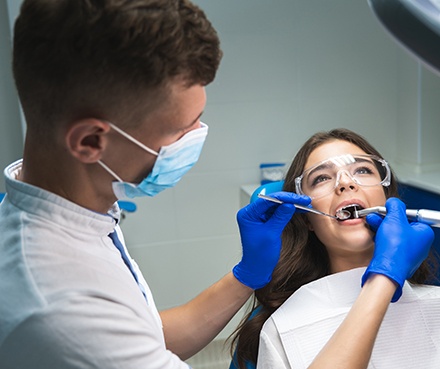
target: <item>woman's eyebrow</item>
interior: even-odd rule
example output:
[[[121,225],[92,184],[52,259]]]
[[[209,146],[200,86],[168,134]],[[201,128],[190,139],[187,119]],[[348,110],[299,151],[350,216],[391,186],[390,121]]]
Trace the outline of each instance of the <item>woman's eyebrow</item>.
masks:
[[[366,162],[372,164],[373,164],[373,161],[371,159],[367,158],[357,158],[356,161],[359,162],[363,162],[361,163]]]
[[[330,167],[334,167],[334,164],[330,163],[324,163],[320,165],[319,165],[315,168],[314,168],[308,173],[308,177],[309,176],[314,173],[323,169],[326,169]]]
[[[333,163],[324,163],[320,165],[319,165],[315,168],[314,168],[308,173],[308,177],[309,176],[316,172],[321,170],[330,168],[335,166],[335,165],[334,161]],[[373,164],[373,163],[370,159],[364,158],[357,158],[356,161],[359,162]],[[341,167],[342,165],[337,164],[336,166]]]

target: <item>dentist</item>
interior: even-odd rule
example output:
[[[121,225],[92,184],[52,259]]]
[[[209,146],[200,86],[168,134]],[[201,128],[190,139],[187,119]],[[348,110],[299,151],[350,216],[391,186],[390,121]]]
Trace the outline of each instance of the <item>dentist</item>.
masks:
[[[140,196],[152,196],[176,184],[198,159],[209,127],[200,121],[206,103],[205,86],[214,79],[221,57],[217,34],[201,10],[187,0],[25,0],[15,25],[13,48],[13,73],[27,124],[24,158],[5,168],[7,194],[0,207],[0,363],[2,369],[140,368],[159,369],[189,367],[183,361],[199,351],[215,337],[257,288],[261,288],[269,282],[281,249],[280,233],[295,211],[294,203],[309,205],[309,197],[282,193],[283,206],[261,200],[238,214],[244,256],[232,271],[187,304],[159,313],[147,284],[135,262],[129,255],[118,223],[120,214],[115,200]]]

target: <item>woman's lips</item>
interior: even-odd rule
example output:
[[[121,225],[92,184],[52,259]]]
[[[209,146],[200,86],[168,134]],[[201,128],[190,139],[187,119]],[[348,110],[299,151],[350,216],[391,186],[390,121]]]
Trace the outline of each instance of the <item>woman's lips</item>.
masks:
[[[351,226],[360,224],[364,223],[364,219],[362,218],[356,218],[352,219],[342,220],[337,221],[339,225],[344,226]]]

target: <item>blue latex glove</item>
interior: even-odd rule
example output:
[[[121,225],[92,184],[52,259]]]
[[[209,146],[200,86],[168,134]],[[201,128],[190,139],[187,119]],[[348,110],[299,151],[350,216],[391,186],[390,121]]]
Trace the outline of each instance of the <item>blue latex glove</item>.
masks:
[[[284,204],[279,204],[259,198],[239,211],[237,215],[237,221],[239,226],[242,244],[243,252],[242,260],[233,268],[233,273],[240,282],[253,289],[259,289],[266,285],[271,279],[273,271],[279,259],[281,248],[281,233],[295,212],[294,203],[305,206],[309,205],[311,201],[309,197],[287,192],[276,192],[269,195],[284,202]]]
[[[393,303],[400,298],[405,280],[411,277],[428,255],[431,246],[434,239],[434,231],[427,225],[417,222],[409,224],[405,213],[406,207],[403,202],[395,198],[389,198],[386,203],[387,215],[383,218],[375,214],[371,214],[367,216],[366,221],[373,229],[377,229],[375,240],[375,248],[373,257],[367,269],[362,278],[362,287],[371,274],[382,274],[393,280],[398,286],[392,300]]]

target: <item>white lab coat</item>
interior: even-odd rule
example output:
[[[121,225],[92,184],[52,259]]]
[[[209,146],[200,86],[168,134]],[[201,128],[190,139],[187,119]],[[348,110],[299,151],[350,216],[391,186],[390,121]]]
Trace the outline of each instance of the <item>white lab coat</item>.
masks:
[[[117,214],[100,214],[81,207],[63,198],[15,179],[22,162],[16,162],[5,170],[7,190],[7,195],[0,207],[0,368],[5,369],[122,369],[188,369],[188,365],[166,349],[161,321],[149,288],[135,262],[131,261],[140,282],[146,291],[147,300],[143,295],[132,274],[122,260],[121,255],[107,235],[115,230]],[[120,241],[124,243],[120,228],[116,227]]]

